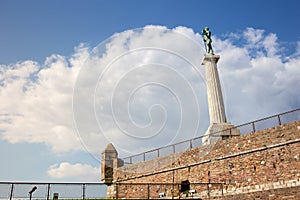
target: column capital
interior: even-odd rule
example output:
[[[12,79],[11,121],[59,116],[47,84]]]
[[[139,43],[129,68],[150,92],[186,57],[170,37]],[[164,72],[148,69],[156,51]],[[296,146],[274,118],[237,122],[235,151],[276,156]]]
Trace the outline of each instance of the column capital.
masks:
[[[216,65],[217,63],[220,58],[220,56],[219,55],[209,54],[205,54],[203,59],[201,65],[206,65],[204,64],[208,62],[212,62],[213,61]]]

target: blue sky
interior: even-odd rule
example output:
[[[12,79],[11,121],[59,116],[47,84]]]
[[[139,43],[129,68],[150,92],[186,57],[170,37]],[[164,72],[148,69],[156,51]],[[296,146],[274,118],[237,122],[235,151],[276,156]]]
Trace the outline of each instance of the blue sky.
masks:
[[[99,168],[101,152],[108,142],[113,142],[117,148],[123,150],[123,155],[190,138],[203,132],[209,124],[206,98],[203,67],[193,71],[189,66],[183,71],[175,64],[183,62],[171,56],[171,62],[165,52],[137,52],[130,57],[119,59],[124,64],[116,63],[106,72],[101,63],[94,75],[83,76],[90,63],[89,56],[93,54],[92,49],[105,52],[108,60],[100,60],[104,63],[118,56],[118,52],[147,46],[167,49],[173,52],[178,52],[197,66],[200,64],[204,50],[201,37],[198,33],[206,26],[210,26],[213,36],[213,47],[221,57],[219,64],[227,115],[233,124],[237,124],[300,107],[300,101],[297,89],[300,84],[300,52],[299,1],[295,0],[278,1],[256,0],[175,1],[94,1],[66,1],[48,1],[30,0],[26,1],[2,0],[0,4],[0,95],[1,100],[0,113],[1,118],[0,156],[1,162],[0,181],[98,181],[100,176]],[[193,97],[180,92],[191,85],[200,111],[189,115],[201,116],[201,124],[197,129],[194,120],[183,121],[182,130],[176,124],[180,118],[175,115],[181,110],[175,107],[177,97]],[[171,85],[167,88],[170,94],[175,91],[176,98],[168,95],[160,89],[153,91],[152,85],[143,85],[142,80],[168,85],[175,77],[167,77],[163,74],[173,75],[169,68],[158,68],[151,66],[148,71],[137,71],[132,75],[120,66],[127,65],[143,66],[148,62],[144,60],[139,61],[138,58],[147,58],[163,66],[167,65],[181,75],[177,80],[178,86]],[[137,98],[138,92],[127,101],[132,115],[130,119],[124,118],[126,110],[122,110],[124,96],[133,83],[139,83],[145,88],[140,94],[146,98]],[[167,124],[164,128],[166,135],[158,138],[160,142],[149,139],[147,143],[142,138],[156,132],[162,121]],[[136,135],[134,127],[129,126],[128,119],[140,124],[139,129],[142,135]],[[122,130],[132,136],[141,140],[130,140],[122,135]],[[109,72],[109,78],[104,77],[99,81],[98,73]],[[127,74],[125,84],[119,84],[122,73]],[[143,128],[150,124],[154,127],[144,135]],[[168,139],[175,129],[179,129],[176,138]],[[121,108],[112,111],[108,111],[111,104]],[[158,71],[162,73],[152,80],[146,78],[155,76]],[[116,88],[123,92],[110,95]],[[94,101],[94,108],[90,100],[93,95],[97,97]],[[195,134],[185,135],[181,131],[190,131]],[[117,129],[112,121],[120,120]],[[121,41],[132,41],[126,47]],[[184,110],[189,113],[192,109],[188,106]],[[182,105],[189,104],[183,99]],[[113,120],[111,114],[117,114]],[[109,100],[105,97],[116,97]],[[161,109],[157,104],[165,106]],[[167,120],[162,118],[172,116]],[[180,116],[189,116],[184,113]]]
[[[210,1],[209,5],[206,1],[156,1],[97,1],[93,0],[86,2],[76,0],[72,1],[37,1],[11,1],[1,1],[0,12],[1,35],[0,42],[1,62],[6,64],[21,60],[32,59],[43,62],[46,57],[54,53],[62,54],[67,56],[72,54],[74,47],[83,42],[89,43],[93,47],[100,42],[114,33],[130,29],[143,27],[150,24],[160,25],[164,25],[170,28],[178,26],[184,26],[189,27],[196,31],[200,31],[205,25],[210,26],[214,33],[220,36],[229,32],[236,31],[241,31],[247,27],[252,26],[259,29],[264,29],[270,32],[276,33],[279,39],[284,42],[296,42],[299,38],[299,24],[297,20],[299,17],[298,7],[300,3],[296,0],[278,1],[271,1],[250,0],[242,1],[234,0],[224,1],[220,0]]]

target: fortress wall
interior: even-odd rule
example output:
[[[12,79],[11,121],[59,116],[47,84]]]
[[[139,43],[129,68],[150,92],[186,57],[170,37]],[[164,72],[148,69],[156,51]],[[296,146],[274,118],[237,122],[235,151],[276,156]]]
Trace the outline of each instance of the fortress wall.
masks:
[[[295,196],[295,188],[300,188],[300,121],[295,122],[260,131],[225,140],[218,141],[215,145],[210,145],[202,146],[188,150],[184,152],[159,158],[114,169],[114,181],[121,183],[180,183],[188,179],[190,183],[203,182],[217,183],[224,182],[223,195],[226,196],[235,195],[244,195],[243,198],[247,199],[247,193],[253,200],[253,194],[262,195],[272,195],[278,192],[276,199],[283,195]],[[157,197],[158,193],[162,191],[169,195],[174,191],[174,194],[178,193],[179,188],[166,188],[158,187],[154,190],[152,185],[149,190],[150,196]],[[207,185],[191,185],[203,199],[207,198]],[[221,188],[217,185],[212,184],[210,189],[210,197],[220,195]],[[134,192],[127,188],[126,191],[127,195]],[[134,190],[139,192],[142,188],[136,186]],[[118,193],[119,197],[123,196],[121,189]],[[300,198],[300,194],[296,193],[296,198]]]

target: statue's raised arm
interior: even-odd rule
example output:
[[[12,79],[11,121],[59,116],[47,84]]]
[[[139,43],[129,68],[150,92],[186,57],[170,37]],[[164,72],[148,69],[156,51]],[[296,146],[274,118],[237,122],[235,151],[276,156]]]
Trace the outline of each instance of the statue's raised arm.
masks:
[[[212,45],[211,32],[210,32],[208,27],[205,27],[202,31],[203,39],[205,43],[206,51],[207,54],[214,54],[213,52]]]

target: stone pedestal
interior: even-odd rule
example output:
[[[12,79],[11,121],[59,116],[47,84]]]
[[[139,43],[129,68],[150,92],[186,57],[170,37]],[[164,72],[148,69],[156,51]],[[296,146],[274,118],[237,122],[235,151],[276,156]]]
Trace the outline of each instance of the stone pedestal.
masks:
[[[225,109],[223,99],[217,66],[217,63],[220,57],[219,55],[206,54],[201,64],[206,66],[206,80],[207,92],[208,104],[210,120],[210,125],[208,129],[205,134],[205,137],[203,137],[202,142],[203,145],[210,144],[215,142],[219,139],[226,139],[230,137],[240,135],[239,130],[235,128],[233,129],[234,126],[227,122],[225,113]]]
[[[240,131],[234,126],[231,124],[227,122],[225,123],[216,123],[210,124],[209,128],[208,129],[204,135],[202,139],[202,144],[204,145],[208,144],[212,144],[216,142],[221,139],[223,140],[240,135]]]

